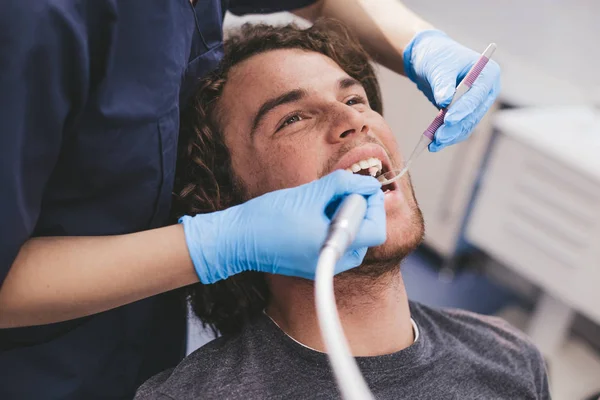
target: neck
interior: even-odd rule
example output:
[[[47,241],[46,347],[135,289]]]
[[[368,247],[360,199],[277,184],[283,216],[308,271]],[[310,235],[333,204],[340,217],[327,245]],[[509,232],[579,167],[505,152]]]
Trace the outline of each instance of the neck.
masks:
[[[347,273],[335,278],[335,296],[340,319],[353,356],[374,356],[388,354],[399,351],[410,346],[414,340],[407,295],[400,272],[392,272],[376,279]],[[287,334],[299,342],[318,351],[325,352],[324,344],[321,338],[315,307],[313,282],[291,277],[273,275],[268,277],[272,296],[266,312],[279,326]]]

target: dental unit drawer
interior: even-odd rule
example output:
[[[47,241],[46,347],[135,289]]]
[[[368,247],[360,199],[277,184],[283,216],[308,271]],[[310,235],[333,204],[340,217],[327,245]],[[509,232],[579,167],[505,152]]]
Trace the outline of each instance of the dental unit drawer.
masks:
[[[500,131],[490,156],[489,163],[466,230],[467,239],[501,262],[569,305],[600,322],[600,181],[597,170],[587,170],[583,167],[591,165],[581,152],[582,158],[578,161],[577,152],[565,147],[565,153],[574,155],[573,159],[555,157],[547,148],[534,146],[534,142],[510,130],[510,124],[498,124]],[[562,135],[571,135],[570,131],[563,131]],[[582,146],[589,145],[590,141],[577,145]]]

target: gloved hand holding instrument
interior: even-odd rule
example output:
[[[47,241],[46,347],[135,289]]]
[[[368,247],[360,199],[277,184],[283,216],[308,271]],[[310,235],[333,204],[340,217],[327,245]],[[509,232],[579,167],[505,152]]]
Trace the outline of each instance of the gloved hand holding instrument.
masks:
[[[440,109],[448,106],[452,100],[458,84],[465,78],[472,67],[480,61],[480,54],[456,42],[439,30],[426,30],[417,34],[404,50],[403,57],[406,76],[411,79],[433,104]],[[493,61],[489,61],[468,92],[452,105],[445,116],[443,125],[438,129],[432,142],[429,146],[429,150],[433,152],[439,151],[449,145],[455,144],[467,139],[473,130],[494,102],[500,91],[500,69],[497,63]]]
[[[326,213],[328,205],[353,193],[367,197],[367,210],[356,238],[336,266],[336,274],[360,265],[368,248],[384,243],[386,235],[386,223],[383,193],[376,179],[340,170],[320,179],[298,187],[271,192],[234,207],[218,212],[183,217],[180,221],[184,226],[186,241],[196,271],[202,283],[209,284],[243,271],[251,270],[314,279],[315,269],[321,246],[325,239],[330,221]]]
[[[489,61],[496,48],[496,43],[491,43],[472,65],[468,71],[462,77],[462,71],[459,76],[460,82],[452,92],[448,105],[440,110],[438,114],[423,133],[402,169],[389,171],[377,178],[384,185],[389,184],[401,178],[408,170],[413,161],[428,147],[432,151],[436,151],[448,144],[457,143],[467,138],[472,130],[492,104],[497,94],[497,87],[493,85],[488,94],[482,97],[482,93],[486,93],[487,88],[485,84],[478,84],[481,78],[490,80],[490,74],[493,78],[499,71],[496,63]],[[432,87],[423,84],[425,94],[431,94],[428,90]],[[450,70],[444,77],[454,76],[454,71]],[[459,121],[455,126],[453,121],[458,119]],[[410,44],[406,51],[411,51]],[[435,70],[435,65],[428,68]],[[438,85],[443,85],[443,80]]]

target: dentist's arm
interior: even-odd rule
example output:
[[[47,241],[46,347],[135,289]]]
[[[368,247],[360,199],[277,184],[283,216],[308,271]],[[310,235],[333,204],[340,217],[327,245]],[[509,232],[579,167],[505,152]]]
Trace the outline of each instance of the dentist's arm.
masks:
[[[328,17],[341,21],[354,32],[373,59],[392,70],[405,75],[414,82],[433,104],[439,108],[445,107],[450,103],[457,83],[465,77],[469,70],[478,60],[480,54],[459,44],[440,31],[435,29],[397,0],[319,0],[311,6],[295,11],[296,14],[313,22],[319,17]],[[487,65],[470,90],[446,114],[444,125],[438,129],[432,142],[428,148],[432,151],[437,151],[447,146],[465,140],[493,103],[500,92],[500,70],[498,64],[492,61]]]
[[[416,34],[424,30],[434,29],[432,25],[425,21],[397,0],[320,0],[305,8],[294,11],[295,14],[313,22],[320,17],[332,18],[342,22],[360,39],[361,43],[375,61],[396,72],[405,75],[403,63],[403,52]]]
[[[37,325],[63,321],[104,311],[154,295],[197,282],[198,278],[187,250],[182,225],[177,225],[126,235],[91,237],[47,237],[30,239],[21,248],[0,289],[0,328]]]
[[[240,205],[216,212],[183,217],[182,224],[132,234],[97,237],[54,237],[29,239],[21,248],[0,289],[0,328],[45,324],[67,320],[100,312],[199,281],[209,284],[241,272],[250,270],[308,278],[313,278],[320,248],[325,238],[329,223],[325,211],[328,204],[351,193],[363,194],[368,199],[368,211],[355,241],[336,269],[338,273],[360,265],[368,248],[385,242],[385,215],[382,192],[378,180],[344,171],[337,171],[321,179],[298,187],[271,192]]]

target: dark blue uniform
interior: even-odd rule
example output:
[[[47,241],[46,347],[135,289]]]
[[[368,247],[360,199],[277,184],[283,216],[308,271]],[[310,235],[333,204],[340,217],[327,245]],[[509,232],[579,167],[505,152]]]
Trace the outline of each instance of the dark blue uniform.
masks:
[[[222,55],[222,21],[226,7],[236,13],[276,11],[304,7],[315,0],[220,0],[199,0],[194,8],[187,0],[4,0],[0,14],[0,231],[0,284],[4,279],[22,244],[31,236],[68,236],[125,234],[165,225],[169,210],[175,163],[180,101],[184,101],[195,79],[214,68]],[[176,294],[169,293],[89,317],[45,326],[0,330],[0,399],[53,399],[132,398],[137,386],[156,373],[176,364],[184,354],[185,310]]]

